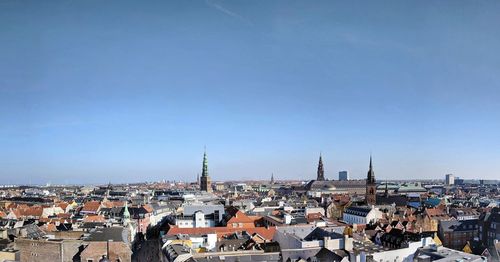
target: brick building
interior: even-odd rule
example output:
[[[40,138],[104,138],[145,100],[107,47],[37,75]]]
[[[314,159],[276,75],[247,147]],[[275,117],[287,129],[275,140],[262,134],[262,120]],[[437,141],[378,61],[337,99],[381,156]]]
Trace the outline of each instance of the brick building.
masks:
[[[43,262],[66,261],[73,261],[73,259],[79,252],[83,241],[79,240],[38,240],[30,239],[20,238],[15,240],[16,247],[20,252],[20,262]]]
[[[478,234],[478,220],[476,219],[474,220],[458,220],[440,221],[438,233],[441,240],[444,246],[450,248],[458,250],[462,250],[468,241],[472,241]]]

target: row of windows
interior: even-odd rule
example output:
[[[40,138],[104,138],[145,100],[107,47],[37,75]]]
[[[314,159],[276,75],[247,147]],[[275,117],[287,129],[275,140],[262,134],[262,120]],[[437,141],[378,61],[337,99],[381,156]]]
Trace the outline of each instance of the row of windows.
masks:
[[[192,226],[193,224],[193,222],[178,222],[178,225],[183,226],[183,225],[186,226]],[[205,225],[208,225],[208,223],[206,220]]]
[[[347,214],[345,215],[346,219],[344,219],[348,222],[352,222],[358,224],[365,223],[365,219],[360,217],[348,215]]]

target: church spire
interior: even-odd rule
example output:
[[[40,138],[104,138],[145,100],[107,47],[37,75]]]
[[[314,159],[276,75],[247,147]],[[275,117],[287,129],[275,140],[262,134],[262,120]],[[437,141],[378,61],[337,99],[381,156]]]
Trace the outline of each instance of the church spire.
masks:
[[[128,207],[128,201],[125,201],[125,203],[123,215],[123,222],[125,225],[129,223],[130,221],[130,217],[131,217]]]
[[[375,177],[373,169],[372,161],[372,157],[370,154],[369,172],[368,170],[367,179],[367,183],[375,183]]]
[[[202,173],[202,177],[207,177],[208,175],[208,162],[207,157],[206,150],[205,148],[203,159]]]
[[[272,172],[271,178],[271,182],[270,180],[271,184],[274,184],[274,175]]]
[[[370,159],[369,170],[367,174],[366,187],[365,202],[370,206],[375,205],[376,203],[376,186],[375,179],[372,162],[372,157],[370,154]]]
[[[325,180],[324,175],[324,170],[323,165],[321,152],[320,154],[318,166],[317,175],[317,180],[319,181],[323,181]]]
[[[212,192],[211,181],[211,180],[208,174],[208,162],[207,157],[206,150],[205,148],[203,160],[202,175],[200,179],[200,189],[201,191]]]

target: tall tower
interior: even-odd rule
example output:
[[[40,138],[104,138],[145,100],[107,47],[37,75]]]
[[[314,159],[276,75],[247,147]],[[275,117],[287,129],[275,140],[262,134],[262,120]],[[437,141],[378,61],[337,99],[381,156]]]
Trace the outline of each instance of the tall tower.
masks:
[[[272,172],[270,184],[273,185],[275,183],[274,179],[274,175]]]
[[[200,181],[200,187],[201,191],[212,192],[211,181],[211,180],[208,174],[208,163],[207,158],[206,151],[205,149],[203,160],[202,175]]]
[[[317,179],[315,180],[319,181],[323,181],[325,180],[324,175],[324,170],[322,161],[322,157],[321,154],[320,154],[318,166],[317,175]]]
[[[371,206],[376,204],[376,188],[375,177],[372,164],[372,157],[370,154],[370,159],[369,170],[367,174],[366,187],[366,191],[365,200],[366,204]]]
[[[130,222],[130,217],[131,217],[130,213],[128,209],[128,201],[125,201],[125,203],[123,215],[123,223],[124,225],[128,225]]]

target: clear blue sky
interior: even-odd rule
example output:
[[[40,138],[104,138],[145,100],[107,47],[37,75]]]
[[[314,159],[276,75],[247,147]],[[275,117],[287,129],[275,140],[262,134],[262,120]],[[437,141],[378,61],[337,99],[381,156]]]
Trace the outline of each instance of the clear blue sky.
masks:
[[[352,178],[365,178],[370,151],[373,152],[376,179],[412,178],[444,178],[445,172],[468,178],[500,179],[500,1],[484,1],[290,1],[34,1],[1,0],[0,5],[0,178],[2,183],[85,183],[157,180],[161,179],[194,180],[201,169],[203,146],[207,146],[210,173],[213,179],[268,179],[273,171],[276,179],[315,178],[319,151],[323,153],[327,179],[337,178],[338,170],[349,170]]]

